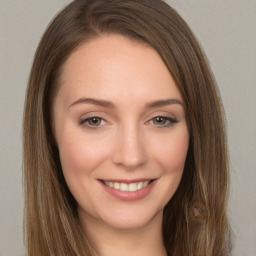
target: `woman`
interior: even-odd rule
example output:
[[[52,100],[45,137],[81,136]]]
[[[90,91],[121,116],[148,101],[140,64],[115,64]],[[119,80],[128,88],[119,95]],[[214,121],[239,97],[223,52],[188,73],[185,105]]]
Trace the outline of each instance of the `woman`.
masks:
[[[25,198],[25,233],[28,255],[187,255],[230,255],[230,231],[227,218],[228,162],[222,107],[216,85],[205,57],[190,29],[178,14],[161,0],[76,0],[66,7],[52,22],[43,36],[36,53],[30,76],[27,92],[24,116],[24,176]]]

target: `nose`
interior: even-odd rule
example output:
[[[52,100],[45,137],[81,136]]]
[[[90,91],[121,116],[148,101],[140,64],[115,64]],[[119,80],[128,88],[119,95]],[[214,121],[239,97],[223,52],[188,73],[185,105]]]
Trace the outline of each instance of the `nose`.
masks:
[[[144,164],[146,160],[146,154],[144,146],[143,136],[142,132],[138,129],[139,128],[134,126],[131,126],[127,127],[123,127],[122,129],[120,128],[116,135],[117,135],[115,139],[115,149],[113,155],[113,161],[114,163],[122,166],[129,170],[132,170],[137,168]]]

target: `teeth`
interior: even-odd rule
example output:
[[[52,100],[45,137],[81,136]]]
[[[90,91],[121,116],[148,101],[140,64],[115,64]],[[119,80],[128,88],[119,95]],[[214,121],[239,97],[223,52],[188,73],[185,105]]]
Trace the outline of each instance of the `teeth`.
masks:
[[[129,183],[128,190],[131,191],[136,191],[137,190],[137,186],[136,183],[131,183],[130,185]]]
[[[137,186],[138,189],[141,189],[143,187],[144,183],[145,182],[139,182]]]
[[[122,191],[128,191],[128,184],[122,183],[121,182],[120,189]]]
[[[120,184],[116,182],[114,184],[114,188],[117,189],[121,188],[120,187]]]
[[[143,187],[147,186],[149,183],[149,181],[144,181],[143,183]]]
[[[141,189],[147,186],[150,182],[150,180],[148,180],[148,181],[132,183],[129,184],[125,183],[112,182],[104,181],[104,183],[105,185],[118,190],[125,191],[133,192]]]

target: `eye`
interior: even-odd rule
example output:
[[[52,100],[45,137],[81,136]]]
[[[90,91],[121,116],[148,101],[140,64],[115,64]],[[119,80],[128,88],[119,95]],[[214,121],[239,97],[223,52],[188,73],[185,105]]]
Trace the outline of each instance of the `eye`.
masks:
[[[99,128],[106,123],[106,121],[99,117],[94,116],[94,117],[87,118],[83,119],[81,119],[79,123],[80,125],[84,125],[85,124],[88,128],[92,129],[96,129]]]
[[[157,116],[155,117],[150,121],[155,125],[161,127],[168,127],[178,122],[175,118],[161,116]]]

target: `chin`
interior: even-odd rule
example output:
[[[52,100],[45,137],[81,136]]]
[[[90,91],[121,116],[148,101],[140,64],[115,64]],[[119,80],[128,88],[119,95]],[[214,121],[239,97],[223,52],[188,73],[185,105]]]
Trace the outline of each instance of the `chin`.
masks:
[[[147,228],[145,227],[150,226],[157,222],[158,223],[162,223],[163,210],[153,211],[148,210],[150,209],[144,209],[139,211],[129,210],[124,210],[113,212],[111,213],[100,217],[101,221],[102,221],[110,227],[117,229],[121,229],[125,230],[136,229]]]

